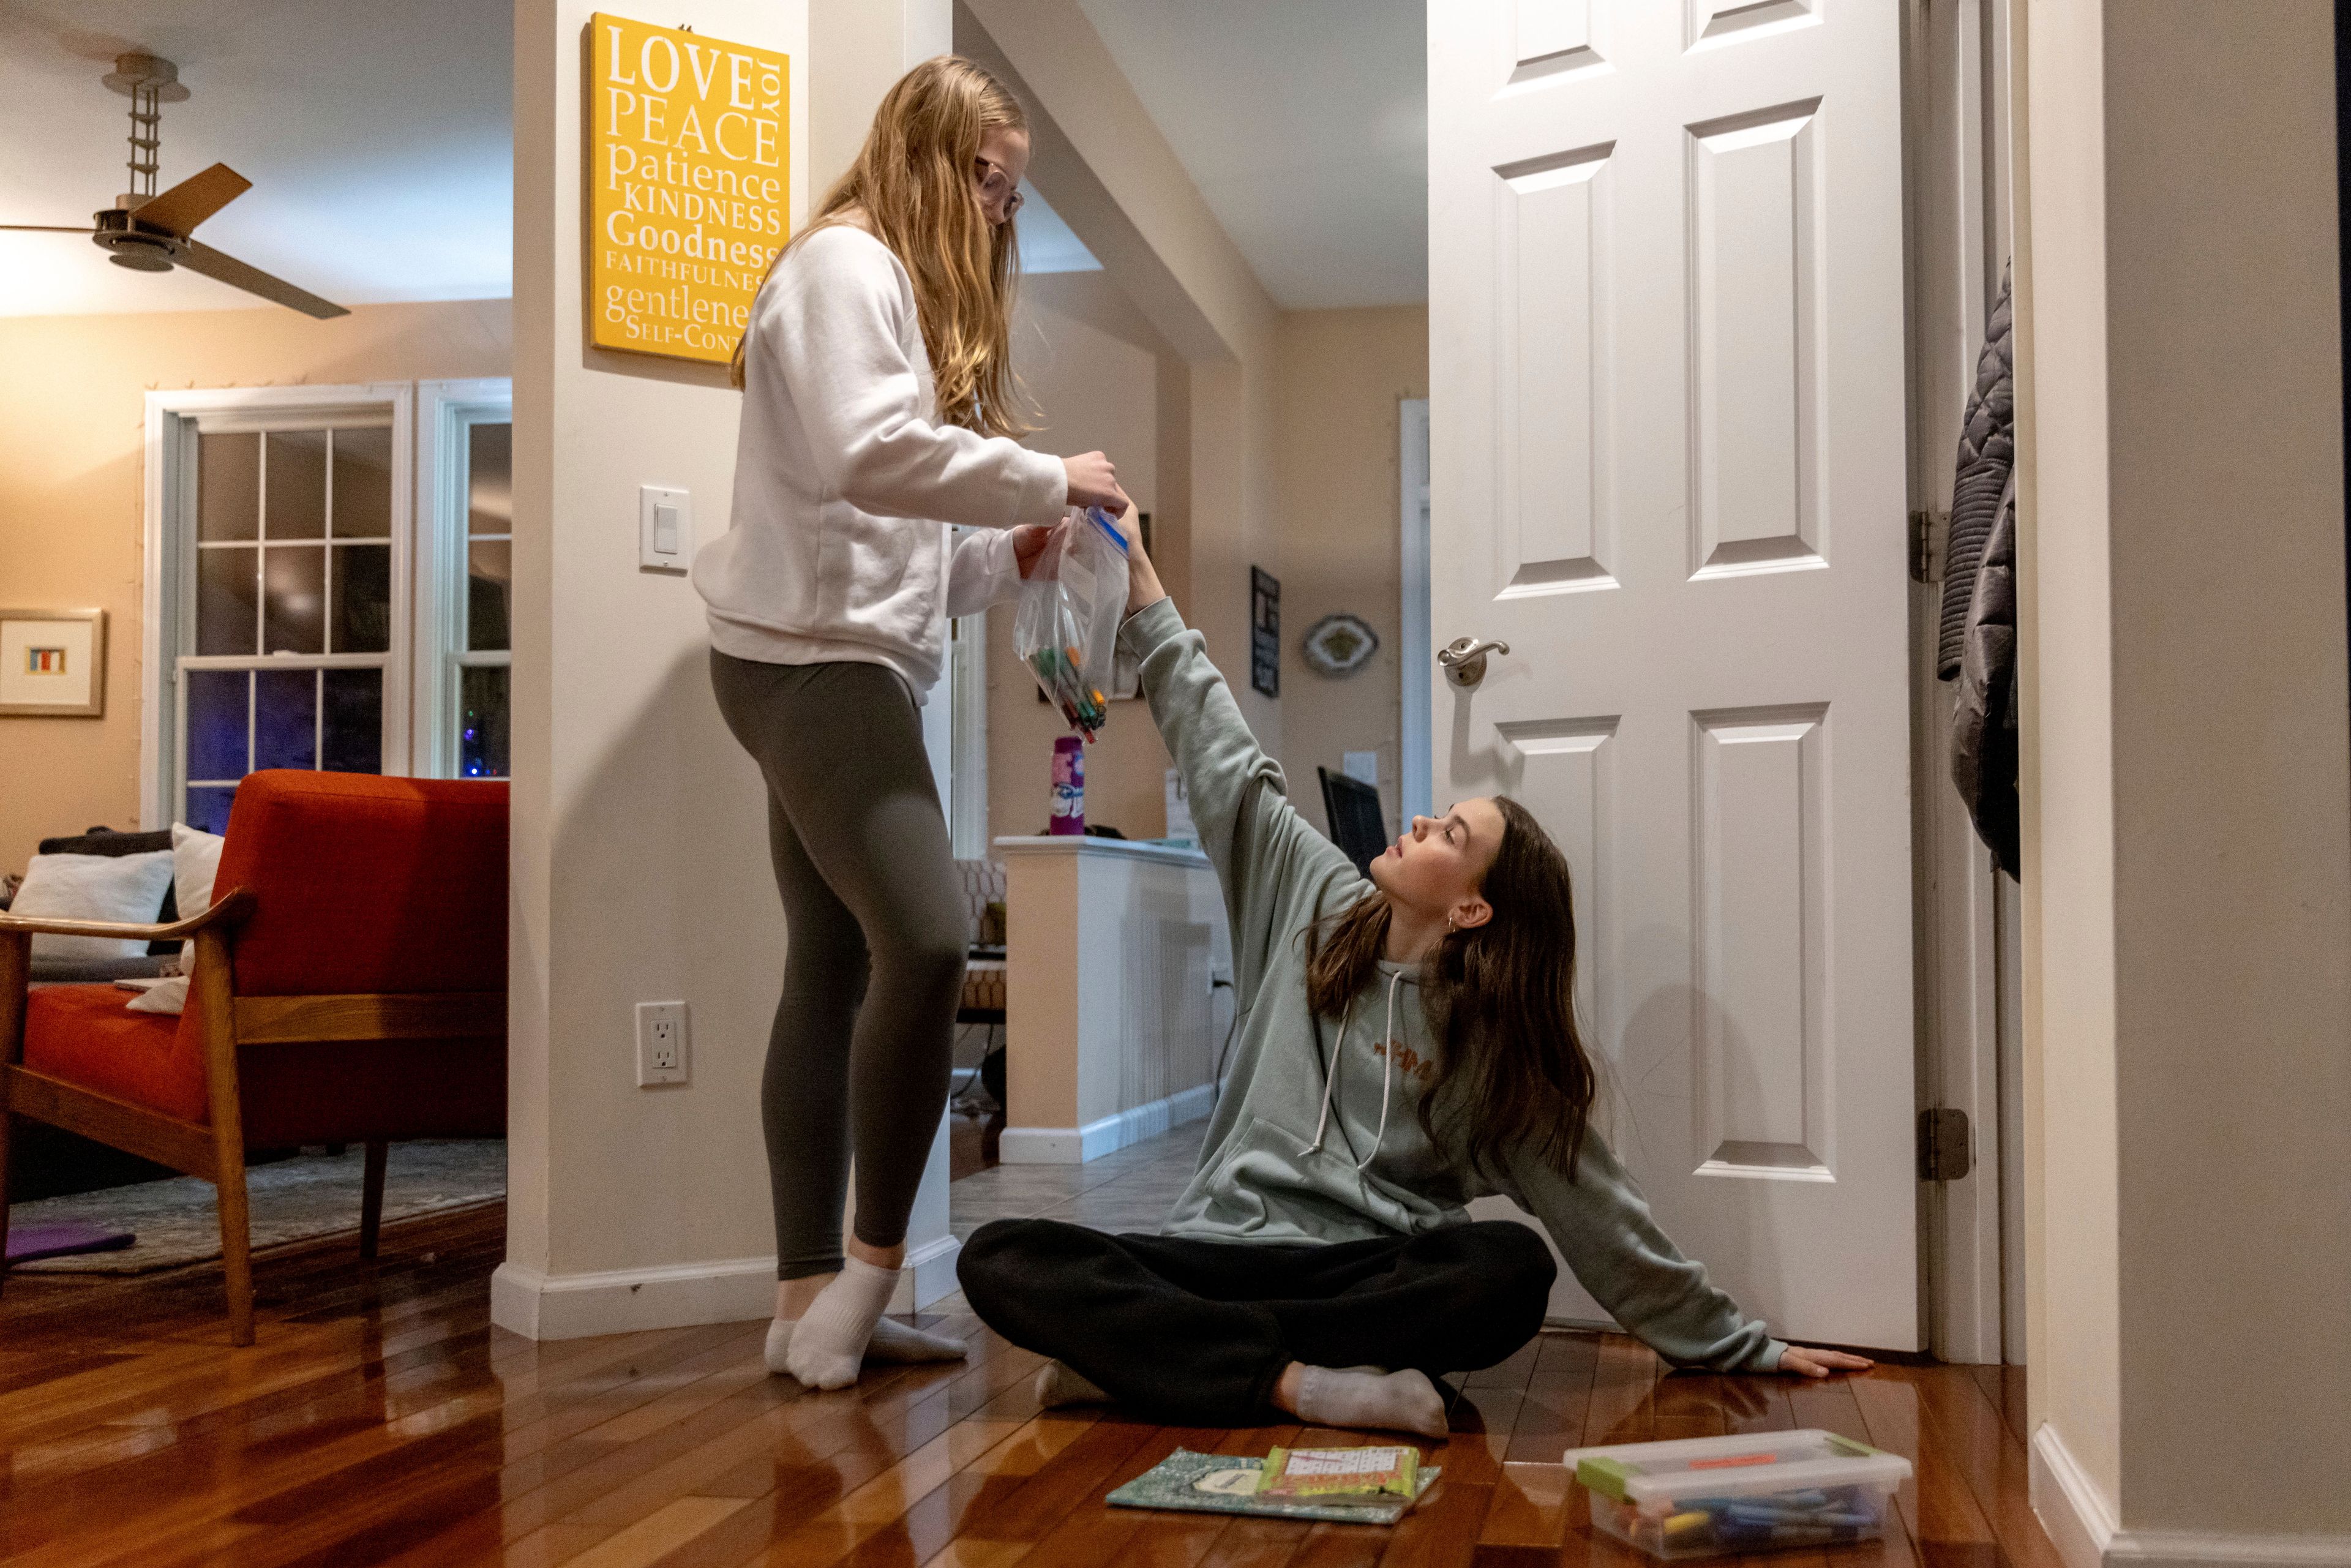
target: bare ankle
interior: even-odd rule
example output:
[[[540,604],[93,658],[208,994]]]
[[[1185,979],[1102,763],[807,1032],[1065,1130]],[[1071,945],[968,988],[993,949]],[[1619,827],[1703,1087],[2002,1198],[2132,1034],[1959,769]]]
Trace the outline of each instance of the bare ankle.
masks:
[[[795,1321],[803,1316],[819,1293],[838,1276],[835,1271],[779,1281],[777,1293],[776,1318]]]
[[[852,1236],[846,1244],[847,1256],[875,1268],[895,1270],[903,1265],[906,1250],[903,1242],[885,1248],[876,1247]]]

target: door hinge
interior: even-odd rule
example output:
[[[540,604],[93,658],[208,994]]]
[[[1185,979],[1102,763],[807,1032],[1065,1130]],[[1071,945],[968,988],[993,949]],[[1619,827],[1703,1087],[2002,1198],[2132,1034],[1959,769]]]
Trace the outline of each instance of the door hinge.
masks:
[[[1935,581],[1934,570],[1935,514],[1929,509],[1917,509],[1908,513],[1909,537],[1909,570],[1912,580],[1922,584]]]
[[[1965,1178],[1971,1170],[1971,1128],[1968,1113],[1957,1109],[1938,1108],[1920,1111],[1917,1123],[1917,1178],[1922,1181],[1954,1181]]]

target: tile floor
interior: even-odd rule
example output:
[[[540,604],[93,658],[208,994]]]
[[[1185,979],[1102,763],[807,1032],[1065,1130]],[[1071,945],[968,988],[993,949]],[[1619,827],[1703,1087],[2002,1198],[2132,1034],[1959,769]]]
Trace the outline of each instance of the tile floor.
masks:
[[[1047,1217],[1108,1231],[1155,1231],[1190,1179],[1207,1123],[1203,1119],[1081,1166],[998,1165],[956,1180],[949,1188],[952,1233],[961,1241],[989,1219]]]

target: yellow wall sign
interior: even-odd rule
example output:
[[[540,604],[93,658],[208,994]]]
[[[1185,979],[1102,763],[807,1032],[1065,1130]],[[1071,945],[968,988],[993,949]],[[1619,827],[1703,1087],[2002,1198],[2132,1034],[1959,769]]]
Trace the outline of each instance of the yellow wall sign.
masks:
[[[770,260],[789,235],[789,59],[786,55],[598,13],[591,17],[589,267],[590,342],[598,347],[709,361],[726,361],[747,324],[750,306]]]

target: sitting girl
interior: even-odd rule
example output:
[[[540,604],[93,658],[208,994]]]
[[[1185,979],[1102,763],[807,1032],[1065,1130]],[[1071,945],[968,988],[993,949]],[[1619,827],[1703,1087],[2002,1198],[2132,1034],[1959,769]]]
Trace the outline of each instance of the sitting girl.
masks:
[[[1123,640],[1138,662],[1153,715],[1187,783],[1192,814],[1225,892],[1237,972],[1239,1040],[1195,1175],[1158,1236],[1112,1235],[1048,1219],[995,1221],[970,1237],[958,1266],[966,1295],[979,1317],[1011,1342],[1054,1358],[1039,1377],[1041,1404],[1113,1397],[1174,1424],[1245,1426],[1280,1410],[1309,1423],[1445,1434],[1447,1415],[1432,1376],[1499,1363],[1540,1330],[1555,1268],[1539,1237],[1516,1221],[1468,1221],[1463,1207],[1483,1194],[1505,1194],[1541,1219],[1584,1287],[1628,1330],[1674,1364],[1821,1376],[1870,1361],[1773,1341],[1657,1228],[1638,1189],[1587,1122],[1595,1080],[1573,1015],[1574,936],[1569,865],[1530,812],[1510,799],[1469,800],[1438,819],[1420,818],[1371,866],[1371,883],[1292,808],[1198,634],[1186,628],[1137,543]]]

